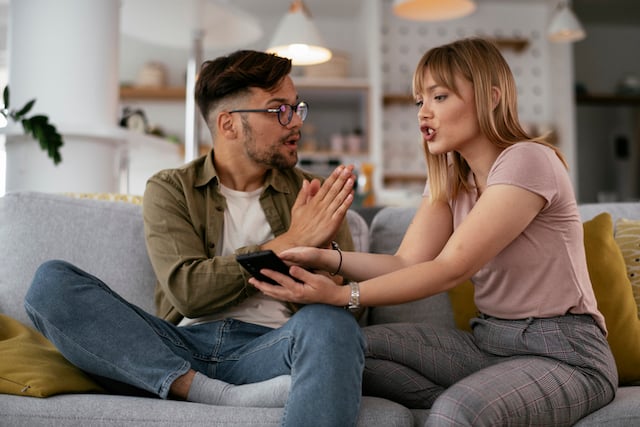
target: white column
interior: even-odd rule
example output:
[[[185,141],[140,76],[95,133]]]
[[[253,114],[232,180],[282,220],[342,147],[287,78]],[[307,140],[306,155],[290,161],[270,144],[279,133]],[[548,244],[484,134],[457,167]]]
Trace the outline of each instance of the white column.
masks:
[[[119,18],[120,2],[116,0],[17,0],[10,3],[9,38],[9,81],[12,108],[20,107],[33,97],[37,100],[31,114],[46,114],[62,135],[65,143],[61,149],[62,161],[57,167],[39,147],[37,142],[20,134],[21,127],[14,128],[14,133],[7,136],[7,191],[28,190],[54,192],[114,192],[119,190],[119,172],[124,143],[117,130],[119,59]]]

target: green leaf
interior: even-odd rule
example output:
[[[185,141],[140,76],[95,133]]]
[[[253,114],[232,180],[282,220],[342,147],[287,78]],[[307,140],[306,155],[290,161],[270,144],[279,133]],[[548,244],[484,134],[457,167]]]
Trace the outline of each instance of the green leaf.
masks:
[[[31,117],[31,118],[22,120],[23,127],[26,133],[32,135],[39,143],[42,150],[47,152],[48,156],[52,159],[55,165],[59,164],[62,160],[62,159],[59,149],[64,144],[61,136],[58,132],[55,126],[48,122],[48,117],[40,115]]]
[[[60,149],[64,144],[62,137],[58,132],[55,126],[49,122],[48,116],[42,115],[36,115],[29,118],[25,117],[27,113],[31,110],[36,101],[35,99],[31,100],[17,112],[8,109],[9,103],[9,86],[5,86],[3,93],[4,104],[4,108],[8,113],[8,117],[16,121],[20,121],[25,134],[31,136],[38,141],[41,148],[53,160],[54,165],[58,165],[62,160]],[[1,114],[5,115],[5,111]]]
[[[19,119],[26,115],[31,109],[37,100],[33,99],[32,100],[28,102],[25,106],[16,113],[16,118]]]
[[[32,116],[29,120],[33,123],[37,123],[41,125],[42,125],[48,122],[48,117],[43,115],[34,115],[36,116]]]
[[[31,134],[32,130],[31,123],[29,119],[23,119],[21,122],[24,130],[26,134]]]

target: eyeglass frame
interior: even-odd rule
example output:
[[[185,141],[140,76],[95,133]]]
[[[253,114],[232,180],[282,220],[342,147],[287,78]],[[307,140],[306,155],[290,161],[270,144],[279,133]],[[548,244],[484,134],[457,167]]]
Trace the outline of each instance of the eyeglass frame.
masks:
[[[228,113],[260,112],[271,113],[276,113],[277,115],[278,121],[282,126],[286,126],[290,124],[293,119],[293,113],[297,114],[301,119],[304,122],[308,114],[309,109],[309,105],[305,101],[301,101],[294,105],[284,103],[276,108],[256,109],[239,109],[228,111]],[[290,107],[290,113],[285,124],[280,117],[286,111],[286,107]],[[302,104],[305,107],[303,115],[298,114],[298,110]]]

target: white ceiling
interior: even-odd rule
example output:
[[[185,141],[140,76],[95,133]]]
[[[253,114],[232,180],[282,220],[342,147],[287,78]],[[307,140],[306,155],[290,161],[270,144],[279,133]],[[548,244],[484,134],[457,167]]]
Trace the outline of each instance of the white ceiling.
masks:
[[[577,16],[585,23],[624,25],[640,25],[640,0],[572,0],[572,4]],[[303,0],[312,16],[319,16],[324,18],[339,17],[343,18],[357,16],[361,2],[370,0]],[[288,10],[291,0],[226,0],[258,16],[279,16]],[[480,6],[483,2],[496,0],[476,0]],[[517,2],[523,0],[497,0],[506,2]],[[538,0],[542,1],[553,1],[551,0]]]
[[[573,0],[572,4],[577,16],[585,24],[624,25],[640,26],[640,0]],[[360,12],[360,6],[364,0],[303,0],[312,16],[326,18],[347,18],[357,16]],[[229,2],[258,17],[263,16],[278,17],[283,15],[288,10],[291,0],[216,0],[221,3]],[[7,20],[10,0],[0,0],[0,51],[4,51],[6,46]],[[481,8],[482,2],[495,0],[477,0]],[[523,0],[498,0],[501,1],[510,2]],[[553,1],[551,0],[539,0],[543,1]]]

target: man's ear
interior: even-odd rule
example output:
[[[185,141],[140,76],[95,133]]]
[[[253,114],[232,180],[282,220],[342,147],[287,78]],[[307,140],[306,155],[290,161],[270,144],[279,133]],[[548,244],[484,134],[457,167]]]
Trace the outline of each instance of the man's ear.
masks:
[[[501,96],[501,92],[499,88],[495,86],[492,86],[491,92],[492,98],[492,111],[496,108],[499,103]]]
[[[229,139],[233,139],[237,137],[236,123],[232,114],[223,111],[219,113],[216,119],[218,134],[225,136],[225,138]]]

